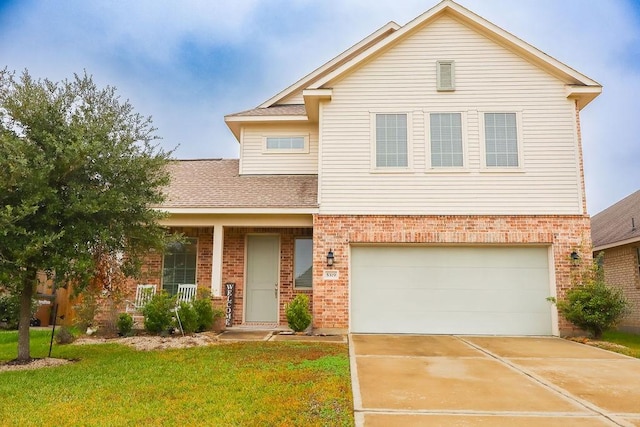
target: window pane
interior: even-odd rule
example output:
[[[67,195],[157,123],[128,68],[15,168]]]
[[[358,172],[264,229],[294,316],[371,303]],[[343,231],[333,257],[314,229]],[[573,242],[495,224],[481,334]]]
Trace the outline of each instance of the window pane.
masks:
[[[463,151],[462,138],[461,117],[461,113],[432,113],[430,116],[430,133],[431,155],[431,167],[463,167]]]
[[[296,238],[294,243],[295,247],[294,262],[294,285],[298,288],[312,288],[312,252],[313,246],[312,239],[308,238]]]
[[[516,113],[485,113],[484,117],[485,121],[485,139],[486,165],[489,167],[518,167],[518,151],[517,130]]]
[[[305,147],[305,138],[300,136],[294,136],[292,137],[270,137],[266,138],[266,148],[269,150],[303,150]]]
[[[197,239],[193,238],[189,238],[183,243],[173,243],[165,252],[163,262],[163,289],[173,296],[177,292],[178,284],[196,284],[197,245]]]
[[[406,167],[408,164],[407,147],[407,118],[406,114],[376,114],[376,167]]]

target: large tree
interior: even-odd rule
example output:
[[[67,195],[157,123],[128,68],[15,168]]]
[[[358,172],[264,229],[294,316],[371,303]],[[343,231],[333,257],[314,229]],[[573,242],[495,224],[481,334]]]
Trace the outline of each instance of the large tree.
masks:
[[[164,201],[162,187],[170,182],[166,166],[171,153],[160,149],[150,117],[139,116],[128,101],[121,100],[113,87],[99,88],[86,73],[65,81],[36,80],[26,71],[19,75],[0,69],[0,285],[20,297],[18,361],[30,361],[29,328],[31,302],[37,283],[36,274],[42,270],[54,277],[57,284],[72,283],[77,290],[89,283],[103,254],[126,254],[124,267],[130,275],[135,273],[145,252],[151,248],[162,248],[166,231],[157,223],[164,215],[151,207]]]

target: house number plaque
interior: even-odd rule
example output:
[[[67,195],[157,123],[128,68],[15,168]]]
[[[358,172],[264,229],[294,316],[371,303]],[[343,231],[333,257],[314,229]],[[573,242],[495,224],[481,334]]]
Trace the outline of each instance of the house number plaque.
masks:
[[[337,270],[323,270],[323,279],[326,280],[338,280],[339,278],[339,271]]]

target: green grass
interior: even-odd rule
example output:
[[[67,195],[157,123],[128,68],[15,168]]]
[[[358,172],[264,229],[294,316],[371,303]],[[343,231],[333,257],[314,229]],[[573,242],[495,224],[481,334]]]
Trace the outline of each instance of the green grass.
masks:
[[[610,331],[604,333],[602,339],[604,341],[625,346],[628,349],[618,349],[610,348],[610,350],[614,351],[631,356],[636,358],[640,358],[640,335],[622,332],[620,331]]]
[[[196,348],[141,352],[119,344],[75,345],[54,345],[52,357],[79,359],[75,364],[29,371],[0,372],[0,425],[38,426],[43,425],[84,425],[89,426],[146,425],[303,426],[353,426],[352,403],[347,346],[342,344],[285,342],[249,342]],[[16,332],[0,332],[0,362],[16,358],[17,338]],[[49,331],[32,331],[32,357],[45,357],[48,351]]]

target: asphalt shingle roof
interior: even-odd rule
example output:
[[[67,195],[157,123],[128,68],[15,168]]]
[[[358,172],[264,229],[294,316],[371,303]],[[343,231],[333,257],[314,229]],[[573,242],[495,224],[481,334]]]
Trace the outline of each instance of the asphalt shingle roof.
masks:
[[[169,167],[172,178],[171,183],[165,190],[168,199],[160,206],[166,208],[300,208],[317,206],[317,175],[239,175],[239,161],[235,159],[206,159],[202,160],[178,160],[170,163]]]
[[[596,247],[613,244],[635,238],[640,239],[640,190],[639,190],[592,217],[591,222],[593,245]],[[632,226],[635,222],[635,228]]]
[[[304,105],[300,104],[289,104],[287,105],[275,105],[270,107],[262,108],[257,108],[236,113],[225,116],[227,117],[257,116],[281,116],[294,115],[306,116],[306,109]]]

